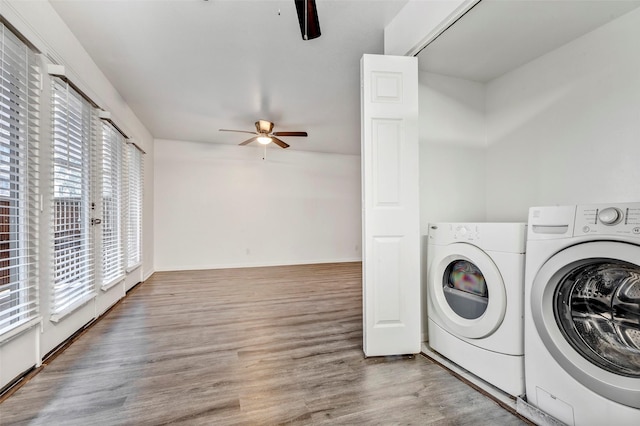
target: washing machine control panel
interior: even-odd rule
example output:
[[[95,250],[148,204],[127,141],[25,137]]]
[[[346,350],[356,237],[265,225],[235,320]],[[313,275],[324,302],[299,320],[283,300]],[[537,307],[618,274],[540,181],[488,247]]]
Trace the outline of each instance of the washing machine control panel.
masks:
[[[636,236],[640,239],[640,203],[623,203],[625,204],[607,205],[589,205],[577,206],[574,233],[575,236],[584,235],[619,235]]]

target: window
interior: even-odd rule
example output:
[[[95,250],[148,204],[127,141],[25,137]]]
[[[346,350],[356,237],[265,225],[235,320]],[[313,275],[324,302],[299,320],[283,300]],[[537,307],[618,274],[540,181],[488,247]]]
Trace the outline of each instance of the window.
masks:
[[[34,51],[16,36],[4,25],[0,23],[0,247],[0,335],[36,318],[38,314],[37,283],[37,261],[36,257],[38,232],[38,176],[37,172],[38,158],[37,146],[38,138],[37,120],[38,116],[40,71]]]
[[[142,218],[143,170],[143,161],[142,152],[133,144],[127,144],[127,172],[128,194],[128,211],[127,234],[128,239],[127,246],[127,268],[130,269],[134,268],[142,262],[141,253],[142,231]]]
[[[51,306],[52,320],[56,321],[94,296],[94,257],[91,218],[92,213],[90,176],[91,170],[91,145],[95,138],[97,126],[97,113],[90,103],[66,82],[58,78],[52,78],[53,156],[53,222],[54,232],[52,301]]]
[[[101,179],[102,217],[102,276],[101,283],[104,290],[124,278],[124,232],[122,216],[123,210],[122,194],[123,164],[123,155],[124,137],[111,125],[103,122],[102,129],[102,175]]]

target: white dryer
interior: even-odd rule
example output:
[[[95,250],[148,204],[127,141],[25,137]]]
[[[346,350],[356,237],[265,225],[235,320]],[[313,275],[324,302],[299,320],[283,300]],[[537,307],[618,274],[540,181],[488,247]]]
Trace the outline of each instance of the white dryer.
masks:
[[[640,202],[627,204],[535,207],[530,208],[525,281],[525,358],[526,396],[529,403],[569,425],[640,425]]]
[[[511,395],[524,395],[523,329],[524,263],[526,223],[439,223],[430,225],[427,248],[427,306],[429,347],[465,369]]]

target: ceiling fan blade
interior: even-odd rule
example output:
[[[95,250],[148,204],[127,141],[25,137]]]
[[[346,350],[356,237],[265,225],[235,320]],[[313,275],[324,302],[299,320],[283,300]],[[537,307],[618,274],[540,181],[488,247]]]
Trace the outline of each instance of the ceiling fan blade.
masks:
[[[276,144],[282,148],[287,148],[291,145],[289,145],[283,141],[275,137],[271,136],[272,142]]]
[[[306,137],[308,136],[307,132],[293,131],[284,131],[282,132],[277,132],[271,133],[275,136],[295,136]]]
[[[250,131],[237,130],[223,129],[219,129],[219,131],[234,132],[243,133],[254,134],[254,135],[258,133]]]
[[[251,138],[240,143],[239,145],[246,145],[257,140],[258,139],[257,135],[256,137]]]
[[[297,12],[301,32],[303,40],[310,40],[319,37],[321,34],[315,0],[294,0]]]

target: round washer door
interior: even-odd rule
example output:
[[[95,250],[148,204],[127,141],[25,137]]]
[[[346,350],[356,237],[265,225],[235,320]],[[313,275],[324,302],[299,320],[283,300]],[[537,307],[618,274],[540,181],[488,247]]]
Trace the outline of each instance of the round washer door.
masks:
[[[573,378],[591,390],[610,400],[640,409],[640,246],[620,242],[596,241],[575,245],[563,250],[553,256],[540,268],[532,283],[530,305],[536,330],[550,354]]]
[[[438,317],[446,328],[458,336],[474,339],[483,338],[493,333],[501,324],[504,318],[506,309],[506,292],[503,279],[497,267],[488,254],[477,247],[466,243],[456,243],[441,247],[432,247],[436,252],[431,261],[428,279],[428,293],[429,307]]]

